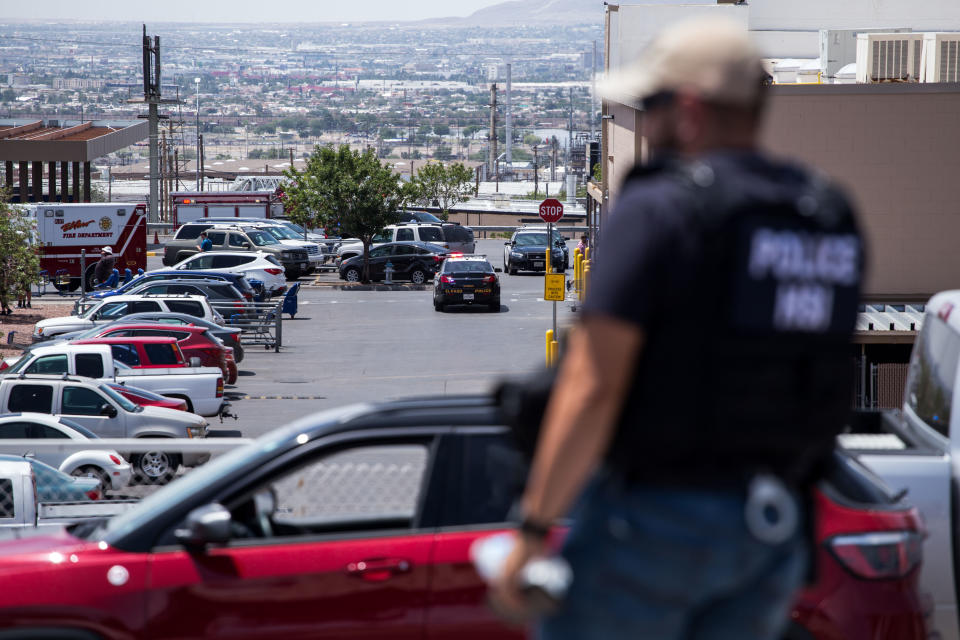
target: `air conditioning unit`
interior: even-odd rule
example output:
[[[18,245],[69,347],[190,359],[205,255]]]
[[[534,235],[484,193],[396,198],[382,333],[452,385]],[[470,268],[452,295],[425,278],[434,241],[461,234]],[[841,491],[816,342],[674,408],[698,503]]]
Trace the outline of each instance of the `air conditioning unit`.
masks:
[[[925,33],[924,38],[921,65],[921,76],[920,81],[933,83],[944,82],[960,82],[960,33]]]
[[[857,82],[862,83],[891,82],[919,82],[924,33],[862,33],[857,35]]]
[[[824,78],[833,77],[842,68],[851,63],[856,63],[857,36],[862,33],[909,33],[913,30],[908,27],[901,28],[859,29],[835,30],[819,30],[820,69]]]

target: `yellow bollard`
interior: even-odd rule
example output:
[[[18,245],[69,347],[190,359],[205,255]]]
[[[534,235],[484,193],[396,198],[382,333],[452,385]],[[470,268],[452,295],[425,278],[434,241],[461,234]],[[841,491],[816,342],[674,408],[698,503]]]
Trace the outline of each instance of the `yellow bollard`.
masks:
[[[582,302],[583,284],[583,279],[584,257],[582,253],[576,256],[575,267],[575,289],[580,301]]]
[[[589,260],[584,260],[583,270],[582,299],[585,299],[587,295],[589,287],[589,282],[591,269]]]
[[[558,342],[554,340],[550,342],[549,347],[550,351],[551,367],[557,366],[558,362]]]
[[[554,342],[554,333],[552,329],[546,331],[545,351],[546,357],[546,366],[551,368],[552,364],[552,351],[551,346]]]
[[[590,260],[591,248],[586,246],[584,255],[584,259],[589,261]]]
[[[545,258],[546,262],[545,263],[545,273],[550,274],[551,272],[551,251],[549,246],[546,251]]]
[[[574,274],[573,278],[574,282],[574,290],[576,294],[579,294],[579,265],[582,258],[582,254],[579,248],[575,248],[574,253],[573,261],[574,269]]]

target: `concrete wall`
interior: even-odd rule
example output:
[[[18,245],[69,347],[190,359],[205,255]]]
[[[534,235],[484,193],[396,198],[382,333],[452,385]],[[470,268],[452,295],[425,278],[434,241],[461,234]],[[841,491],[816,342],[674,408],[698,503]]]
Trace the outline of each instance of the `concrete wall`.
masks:
[[[956,121],[960,110],[960,84],[886,84],[882,85],[834,85],[773,87],[769,112],[762,135],[762,145],[771,152],[817,167],[845,186],[859,208],[870,246],[870,261],[867,293],[871,296],[924,297],[939,290],[960,288],[960,128]],[[636,123],[636,111],[620,105],[608,104],[609,112],[615,114],[611,148],[613,157],[609,161],[611,202],[614,202],[624,176],[634,162],[639,143],[628,149],[632,133],[625,124]]]

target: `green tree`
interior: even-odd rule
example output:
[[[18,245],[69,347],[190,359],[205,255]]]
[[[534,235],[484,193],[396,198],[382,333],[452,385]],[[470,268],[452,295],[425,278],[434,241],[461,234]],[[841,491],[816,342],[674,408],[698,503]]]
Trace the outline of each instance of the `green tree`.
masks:
[[[306,227],[339,227],[342,236],[359,238],[363,245],[363,262],[362,281],[369,282],[369,249],[373,236],[395,220],[396,213],[403,205],[408,192],[402,187],[400,176],[378,160],[375,150],[369,149],[361,153],[344,144],[336,149],[317,145],[302,172],[293,167],[283,172],[291,181],[285,188],[285,209],[292,220]]]
[[[5,309],[10,309],[9,297],[31,286],[39,280],[39,268],[38,247],[35,240],[34,225],[30,217],[23,215],[8,204],[6,192],[0,190],[0,305]]]
[[[411,196],[412,200],[424,206],[438,206],[442,212],[441,218],[447,219],[450,208],[468,199],[473,192],[473,183],[474,173],[460,162],[446,165],[442,163],[435,163],[423,166],[411,180],[412,189]]]
[[[438,136],[444,136],[450,134],[450,129],[449,125],[445,124],[436,124],[433,128],[433,132]]]
[[[543,142],[540,137],[532,133],[528,133],[523,136],[523,143],[530,146],[537,145],[541,144]]]

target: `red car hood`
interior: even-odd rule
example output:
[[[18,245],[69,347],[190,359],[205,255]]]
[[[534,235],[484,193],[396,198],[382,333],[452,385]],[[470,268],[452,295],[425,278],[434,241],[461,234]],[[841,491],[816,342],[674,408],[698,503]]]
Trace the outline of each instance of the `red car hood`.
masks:
[[[70,554],[78,553],[90,548],[97,549],[96,543],[90,543],[71,535],[64,529],[41,532],[29,530],[0,530],[0,573],[10,569],[38,563],[52,566],[70,561]]]

